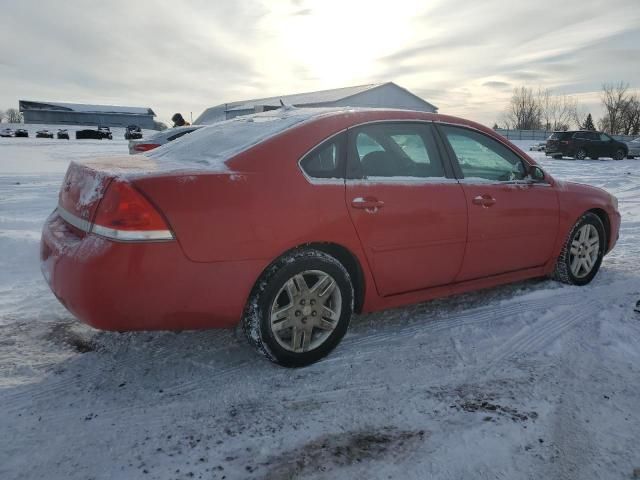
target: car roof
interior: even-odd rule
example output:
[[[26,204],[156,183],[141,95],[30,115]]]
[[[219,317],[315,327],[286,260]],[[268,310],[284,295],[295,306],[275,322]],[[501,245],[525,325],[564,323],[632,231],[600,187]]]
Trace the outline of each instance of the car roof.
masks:
[[[201,130],[177,142],[171,142],[150,152],[148,156],[164,162],[177,164],[183,159],[187,158],[192,162],[198,163],[209,169],[226,169],[225,163],[243,151],[276,137],[299,134],[305,136],[307,129],[313,129],[323,123],[322,131],[335,132],[366,123],[392,121],[433,121],[476,129],[509,146],[528,158],[525,152],[512,145],[505,139],[486,126],[457,117],[420,111],[394,109],[341,107],[337,108],[301,108],[285,107],[280,109],[243,116],[203,126]]]

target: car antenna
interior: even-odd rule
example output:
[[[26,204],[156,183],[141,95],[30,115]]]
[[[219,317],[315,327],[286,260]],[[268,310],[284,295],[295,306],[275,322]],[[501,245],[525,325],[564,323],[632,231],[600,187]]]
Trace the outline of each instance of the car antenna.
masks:
[[[289,104],[285,104],[283,100],[281,99],[279,99],[280,105],[281,103],[281,108],[286,111],[288,110],[292,110],[295,108],[294,106]]]

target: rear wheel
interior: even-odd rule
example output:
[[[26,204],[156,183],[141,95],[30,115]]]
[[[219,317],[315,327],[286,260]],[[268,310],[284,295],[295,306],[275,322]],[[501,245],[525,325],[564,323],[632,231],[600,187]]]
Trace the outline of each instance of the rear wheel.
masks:
[[[557,280],[568,284],[581,286],[590,283],[599,270],[606,247],[606,236],[604,226],[599,217],[592,213],[585,213],[578,221],[572,229],[557,261],[553,277]]]
[[[626,155],[624,151],[625,150],[619,149],[614,153],[613,159],[616,160],[623,160],[625,157]]]
[[[553,155],[552,158],[555,159],[562,159],[562,155]]]
[[[583,148],[579,148],[575,153],[575,159],[582,160],[586,158],[587,154],[586,150]]]
[[[250,344],[261,353],[274,362],[287,367],[301,367],[317,361],[334,349],[346,332],[353,310],[354,293],[350,277],[343,265],[333,257],[317,250],[304,249],[285,255],[269,267],[255,286],[245,311],[243,329]]]

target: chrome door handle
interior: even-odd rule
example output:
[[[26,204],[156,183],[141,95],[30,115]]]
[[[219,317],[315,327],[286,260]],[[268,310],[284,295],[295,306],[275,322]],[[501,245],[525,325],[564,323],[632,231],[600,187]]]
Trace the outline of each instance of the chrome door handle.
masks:
[[[495,204],[497,200],[493,197],[489,195],[480,195],[473,198],[472,202],[477,205],[479,205],[485,207],[489,207]]]
[[[375,211],[380,208],[384,207],[384,202],[373,197],[359,197],[352,199],[351,204],[353,208],[369,210]]]

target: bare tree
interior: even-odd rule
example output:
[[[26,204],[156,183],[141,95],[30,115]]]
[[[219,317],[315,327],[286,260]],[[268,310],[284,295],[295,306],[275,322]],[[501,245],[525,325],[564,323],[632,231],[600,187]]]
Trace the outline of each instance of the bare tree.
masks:
[[[512,97],[505,113],[505,118],[506,122],[510,128],[528,130],[539,129],[541,125],[541,109],[537,98],[532,89],[524,86],[514,89]]]
[[[638,135],[640,132],[640,101],[638,98],[637,94],[632,94],[627,100],[623,111],[619,129],[619,133],[626,135]]]
[[[568,130],[571,126],[576,120],[578,109],[578,104],[575,98],[565,95],[556,95],[549,89],[543,89],[539,88],[536,95],[540,110],[540,115],[542,127],[547,130]]]
[[[606,111],[605,117],[599,121],[599,125],[608,133],[614,134],[618,134],[621,128],[622,119],[624,118],[626,109],[628,108],[628,101],[627,94],[629,87],[628,83],[620,82],[618,84],[606,83],[602,85],[602,90],[601,99]]]
[[[21,123],[22,121],[22,113],[18,110],[14,108],[11,108],[6,110],[5,114],[8,122],[11,123]]]

